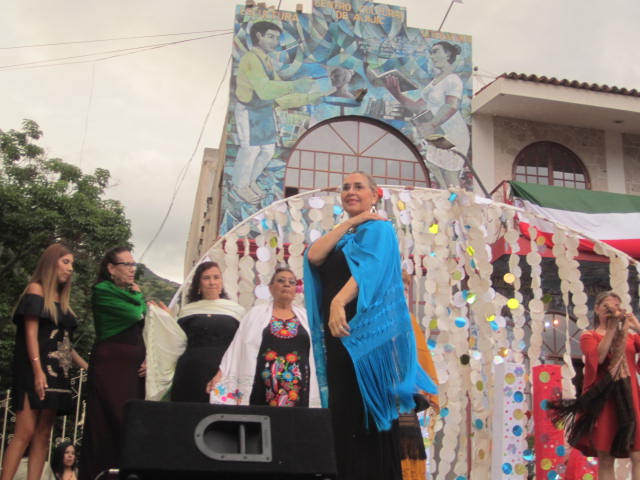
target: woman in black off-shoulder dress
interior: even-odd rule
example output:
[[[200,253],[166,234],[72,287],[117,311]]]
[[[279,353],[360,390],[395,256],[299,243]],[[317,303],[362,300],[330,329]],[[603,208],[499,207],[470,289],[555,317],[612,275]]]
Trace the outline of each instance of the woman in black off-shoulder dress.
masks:
[[[13,314],[13,320],[17,327],[12,368],[13,375],[12,392],[12,408],[16,413],[14,437],[7,448],[2,467],[1,480],[12,479],[25,451],[29,446],[29,478],[40,478],[47,453],[51,428],[56,415],[68,413],[72,409],[71,370],[73,363],[86,369],[88,364],[71,347],[72,334],[77,325],[75,317],[69,305],[69,300],[73,267],[73,254],[61,244],[53,244],[43,252],[29,283],[19,300]]]

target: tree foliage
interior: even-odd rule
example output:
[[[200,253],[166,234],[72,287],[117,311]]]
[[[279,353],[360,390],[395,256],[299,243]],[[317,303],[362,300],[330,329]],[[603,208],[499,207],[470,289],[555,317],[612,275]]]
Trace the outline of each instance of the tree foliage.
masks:
[[[123,206],[117,201],[103,197],[111,176],[107,170],[98,168],[91,174],[84,174],[80,169],[57,158],[47,158],[42,148],[35,143],[43,135],[35,121],[24,120],[21,130],[0,131],[0,379],[0,388],[6,388],[9,381],[8,368],[13,349],[14,328],[11,319],[11,312],[17,299],[27,283],[39,256],[48,245],[54,242],[62,242],[74,252],[74,286],[72,292],[72,307],[80,319],[78,351],[86,355],[94,337],[90,313],[90,290],[96,276],[98,263],[106,250],[117,245],[129,245],[131,234],[130,222],[125,216]]]

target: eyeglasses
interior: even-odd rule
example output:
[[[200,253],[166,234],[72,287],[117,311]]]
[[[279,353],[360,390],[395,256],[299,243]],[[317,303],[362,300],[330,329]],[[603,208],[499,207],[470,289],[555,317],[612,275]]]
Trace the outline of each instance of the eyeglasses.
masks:
[[[278,278],[274,281],[277,283],[283,285],[288,283],[289,285],[293,286],[297,285],[297,281],[292,279],[288,280],[284,278]]]
[[[122,265],[128,268],[137,268],[138,264],[134,262],[115,262],[112,264],[117,265]]]

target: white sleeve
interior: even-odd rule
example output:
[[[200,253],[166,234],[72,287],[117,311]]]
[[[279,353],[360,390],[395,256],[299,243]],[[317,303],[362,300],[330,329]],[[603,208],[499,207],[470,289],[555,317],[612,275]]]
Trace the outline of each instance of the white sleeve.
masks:
[[[443,81],[443,91],[445,96],[452,96],[461,99],[463,92],[463,84],[461,78],[456,74],[449,74]]]

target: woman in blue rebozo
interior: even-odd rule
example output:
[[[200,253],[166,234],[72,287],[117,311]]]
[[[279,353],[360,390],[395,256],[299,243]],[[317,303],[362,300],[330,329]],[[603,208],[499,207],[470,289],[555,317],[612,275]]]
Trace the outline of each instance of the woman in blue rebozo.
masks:
[[[317,372],[323,405],[331,410],[339,480],[366,479],[401,479],[397,419],[400,412],[409,412],[415,405],[413,396],[418,389],[435,394],[436,386],[418,365],[413,331],[404,293],[398,244],[393,226],[375,212],[375,205],[381,196],[374,180],[364,172],[355,172],[346,176],[342,186],[341,199],[343,207],[349,218],[313,243],[305,254],[305,300],[313,338]]]

